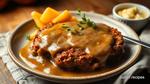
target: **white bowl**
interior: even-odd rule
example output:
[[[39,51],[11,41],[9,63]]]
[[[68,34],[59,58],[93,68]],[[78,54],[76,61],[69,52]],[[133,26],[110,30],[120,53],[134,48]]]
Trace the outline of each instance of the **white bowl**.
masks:
[[[120,4],[119,4],[113,7],[113,11],[112,9],[113,14],[113,18],[114,18],[120,21],[125,23],[135,30],[137,32],[138,32],[147,24],[150,19],[150,10],[146,7],[142,5],[134,3],[122,3]],[[139,11],[144,12],[145,16],[145,18],[137,20],[135,19],[127,19],[117,14],[118,11],[125,8],[130,8],[131,7],[136,7]]]

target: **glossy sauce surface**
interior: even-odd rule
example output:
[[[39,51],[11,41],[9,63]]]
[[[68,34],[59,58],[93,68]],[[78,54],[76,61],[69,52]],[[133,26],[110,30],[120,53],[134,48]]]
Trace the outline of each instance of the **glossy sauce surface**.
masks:
[[[64,24],[68,26],[77,30],[79,30],[80,27],[78,27],[77,22],[70,22],[68,23],[62,23],[54,25],[52,28],[45,29],[45,30],[41,32],[39,36],[42,38],[42,42],[40,44],[40,48],[44,48],[48,50],[53,58],[57,52],[59,50],[66,49],[72,47],[78,47],[83,49],[89,54],[98,58],[103,61],[105,61],[105,57],[106,59],[110,53],[111,49],[111,44],[112,46],[113,39],[108,27],[102,24],[99,25],[98,24],[96,29],[92,28],[93,27],[88,27],[83,30],[82,29],[79,33],[78,31],[74,33],[70,32],[65,30],[67,29],[62,27]],[[47,59],[43,57],[45,56],[33,56],[30,51],[30,47],[32,44],[31,40],[27,45],[20,50],[20,56],[25,63],[30,66],[30,67],[45,73],[50,74],[62,76],[86,76],[101,73],[106,72],[116,67],[111,68],[105,67],[98,71],[90,72],[86,73],[82,72],[74,72],[64,71],[58,67],[53,63],[51,59]]]
[[[41,32],[40,36],[42,37],[42,41],[40,45],[41,48],[46,48],[51,54],[53,57],[58,50],[63,50],[67,49],[71,47],[75,47],[79,48],[84,49],[86,53],[90,54],[92,56],[102,57],[108,55],[112,45],[113,39],[108,27],[105,25],[101,24],[95,29],[91,27],[86,27],[82,30],[79,29],[82,28],[77,25],[80,23],[76,22],[70,22],[66,23],[62,23],[54,25],[53,27],[45,30]],[[75,29],[73,30],[67,31],[67,28],[63,28],[63,26],[64,24],[68,26],[71,29]],[[82,26],[84,26],[83,24]]]
[[[30,52],[29,47],[30,43],[28,43],[25,47],[21,49],[20,54],[21,59],[30,67],[37,70],[47,74],[57,75],[58,76],[71,77],[75,77],[88,76],[92,75],[99,74],[113,70],[113,69],[117,68],[117,66],[115,67],[107,67],[107,66],[102,68],[99,70],[91,72],[73,72],[65,71],[56,66],[53,62],[48,59],[41,58],[44,60],[41,62],[37,61],[40,59],[42,59],[34,56],[32,56],[32,54]]]

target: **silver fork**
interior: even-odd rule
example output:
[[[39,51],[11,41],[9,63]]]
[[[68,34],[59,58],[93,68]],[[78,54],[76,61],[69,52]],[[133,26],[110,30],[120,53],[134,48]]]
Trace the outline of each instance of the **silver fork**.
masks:
[[[142,41],[131,38],[127,36],[123,36],[124,38],[125,39],[129,41],[142,46],[148,48],[150,48],[150,44]]]

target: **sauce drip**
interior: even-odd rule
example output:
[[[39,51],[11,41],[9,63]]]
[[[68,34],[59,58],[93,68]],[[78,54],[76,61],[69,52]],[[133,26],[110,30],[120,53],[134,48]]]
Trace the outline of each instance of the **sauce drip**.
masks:
[[[91,27],[87,27],[84,29],[76,32],[75,34],[68,31],[67,32],[65,28],[62,28],[62,27],[64,24],[69,26],[70,27],[75,30],[79,30],[81,28],[76,24],[80,24],[77,22],[70,22],[66,23],[60,23],[55,25],[51,28],[47,29],[42,32],[41,31],[40,37],[41,35],[42,40],[41,45],[42,45],[42,46],[40,47],[45,48],[51,53],[52,57],[56,54],[58,50],[63,50],[67,49],[71,47],[77,47],[82,49],[86,51],[85,52],[91,55],[91,56],[102,57],[108,55],[111,49],[111,45],[113,41],[112,35],[111,34],[108,28],[102,24],[98,25],[99,26],[95,29]],[[42,44],[46,44],[44,45],[43,45]]]
[[[42,63],[38,62],[35,56],[31,56],[33,55],[31,54],[29,48],[31,44],[32,43],[28,43],[25,47],[20,50],[20,56],[23,61],[30,67],[34,69],[44,73],[49,74],[60,76],[67,77],[75,77],[88,76],[102,73],[110,71],[118,67],[104,67],[97,71],[91,72],[73,72],[65,71],[54,65],[53,62],[48,59],[41,58],[43,59],[43,62]]]
[[[70,32],[71,31],[66,31],[66,28],[62,28],[63,24],[68,25],[68,26],[77,30],[81,29],[80,28],[77,24],[79,24],[79,22],[68,22],[64,23],[59,23],[50,28],[43,30],[39,35],[41,38],[40,48],[44,48],[49,51],[52,57],[54,57],[56,53],[60,50],[64,50],[69,48],[72,47],[76,47],[86,50],[84,51],[92,56],[94,56],[101,60],[106,61],[103,59],[107,58],[110,53],[113,40],[113,38],[108,27],[102,24],[97,25],[97,28],[95,29],[91,27],[86,27],[85,29],[78,31],[74,33]],[[50,74],[62,76],[72,77],[73,76],[77,77],[80,76],[85,76],[92,75],[100,73],[106,72],[116,67],[110,68],[104,67],[106,68],[99,71],[85,73],[83,72],[74,72],[64,71],[58,67],[49,59],[45,59],[44,56],[33,56],[30,51],[30,48],[32,44],[32,41],[30,41],[27,45],[20,50],[20,56],[25,63],[30,66],[30,67],[45,73]]]

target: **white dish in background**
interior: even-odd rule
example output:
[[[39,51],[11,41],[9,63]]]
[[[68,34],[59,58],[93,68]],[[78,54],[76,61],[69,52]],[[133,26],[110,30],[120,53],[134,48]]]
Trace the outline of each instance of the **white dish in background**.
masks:
[[[113,12],[113,18],[120,21],[125,23],[130,26],[131,26],[131,28],[137,32],[138,32],[147,24],[150,19],[150,10],[145,6],[140,4],[132,3],[121,3],[113,7],[112,14]],[[139,11],[144,13],[145,14],[145,18],[141,19],[128,19],[121,16],[117,14],[118,11],[122,9],[130,8],[131,7],[136,7],[138,10]]]
[[[30,19],[25,22],[17,27],[14,31],[12,35],[9,40],[8,45],[8,47],[9,53],[14,62],[21,67],[26,71],[33,74],[34,75],[47,80],[60,83],[76,83],[74,84],[81,83],[87,83],[96,81],[108,78],[109,77],[116,75],[127,69],[135,63],[139,56],[141,50],[141,46],[139,45],[134,44],[129,42],[125,42],[125,47],[128,47],[127,51],[125,51],[127,55],[125,55],[125,58],[127,59],[122,59],[121,63],[114,68],[110,70],[96,74],[92,75],[77,77],[67,77],[55,75],[49,74],[44,73],[37,70],[33,69],[26,64],[20,57],[19,55],[19,51],[24,45],[27,41],[25,37],[26,37],[26,35],[31,33],[34,29],[34,24],[33,20]],[[139,39],[136,33],[128,26],[124,24],[119,22],[119,21],[114,20],[104,15],[93,13],[85,12],[86,16],[97,23],[103,23],[115,28],[117,28],[122,34],[133,38],[139,40]],[[78,17],[75,12],[72,11],[72,14]]]

